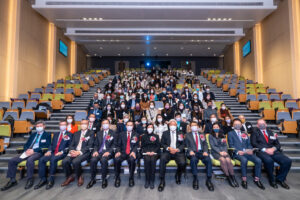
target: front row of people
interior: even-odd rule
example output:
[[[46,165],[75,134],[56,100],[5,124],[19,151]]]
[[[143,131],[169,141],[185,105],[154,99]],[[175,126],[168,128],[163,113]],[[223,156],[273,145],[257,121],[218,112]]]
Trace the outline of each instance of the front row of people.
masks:
[[[102,188],[106,188],[108,184],[107,178],[109,161],[114,159],[115,177],[115,187],[119,187],[121,183],[120,174],[123,161],[127,161],[129,168],[129,187],[134,187],[134,174],[138,158],[143,158],[145,174],[145,188],[154,188],[156,166],[159,159],[159,173],[160,183],[157,190],[163,191],[165,186],[165,178],[166,166],[170,160],[175,160],[177,167],[175,178],[176,184],[181,184],[181,177],[186,169],[186,158],[190,159],[190,164],[193,177],[193,189],[198,190],[198,164],[200,159],[206,168],[206,185],[209,191],[214,191],[214,186],[212,182],[212,161],[219,164],[229,183],[233,187],[240,187],[235,177],[231,157],[240,162],[242,177],[241,186],[247,190],[247,166],[250,160],[254,165],[254,183],[261,189],[266,189],[261,181],[261,166],[263,162],[271,187],[278,188],[277,183],[286,189],[290,189],[285,181],[291,166],[291,160],[283,154],[276,134],[267,128],[264,120],[258,120],[257,127],[250,137],[242,131],[242,122],[237,118],[233,122],[233,130],[229,132],[226,139],[218,123],[214,123],[211,134],[207,137],[201,133],[197,122],[191,122],[191,132],[186,134],[177,130],[177,120],[169,120],[168,130],[164,132],[161,138],[154,132],[154,124],[148,124],[146,133],[140,136],[134,131],[134,123],[129,120],[126,124],[126,131],[120,133],[112,131],[108,120],[103,120],[101,130],[96,133],[88,128],[88,120],[81,120],[81,130],[72,134],[67,131],[67,124],[64,120],[60,122],[60,132],[54,135],[51,143],[51,134],[44,131],[45,125],[43,121],[36,122],[36,132],[31,135],[25,145],[23,153],[9,161],[7,176],[10,180],[1,190],[3,191],[17,185],[16,176],[18,164],[26,160],[27,174],[27,181],[25,189],[31,188],[34,184],[33,177],[35,162],[39,160],[39,173],[40,181],[33,189],[38,189],[46,185],[46,189],[52,188],[54,184],[54,178],[58,162],[62,161],[62,165],[67,179],[61,185],[62,187],[67,186],[76,179],[79,187],[85,183],[82,174],[82,163],[90,160],[90,167],[91,179],[85,188],[90,189],[96,182],[97,164],[100,160],[102,172]],[[279,163],[280,169],[274,178],[274,162]],[[47,181],[46,171],[48,162],[50,166],[49,177]]]

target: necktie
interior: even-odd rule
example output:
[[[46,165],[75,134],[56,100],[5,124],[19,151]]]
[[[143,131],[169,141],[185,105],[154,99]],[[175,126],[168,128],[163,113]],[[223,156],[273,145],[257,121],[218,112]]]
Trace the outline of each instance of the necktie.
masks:
[[[37,144],[38,145],[40,137],[42,134],[38,134],[38,132],[34,140],[29,149],[34,148],[36,148]]]
[[[196,150],[198,153],[199,148],[198,147],[199,140],[198,142],[198,137],[197,133],[195,133],[196,141]]]
[[[106,140],[107,132],[106,130],[104,136],[103,141],[99,150],[99,153],[101,153],[104,147]]]
[[[268,143],[268,137],[265,131],[263,131],[264,136],[267,143]]]
[[[242,142],[241,134],[240,131],[237,131],[238,136],[241,142]]]
[[[89,124],[89,128],[91,131],[92,127],[92,123]]]
[[[127,139],[126,152],[126,154],[130,154],[130,132],[126,133],[128,134]]]
[[[60,136],[57,143],[54,153],[54,155],[58,153],[59,147],[61,143],[63,136],[63,131],[62,133],[61,131]]]

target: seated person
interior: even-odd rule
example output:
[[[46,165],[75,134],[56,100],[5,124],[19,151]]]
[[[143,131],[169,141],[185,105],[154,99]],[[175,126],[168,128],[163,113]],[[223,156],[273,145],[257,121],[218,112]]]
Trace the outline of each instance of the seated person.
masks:
[[[230,117],[228,116],[226,116],[224,122],[223,123],[224,125],[222,127],[223,132],[225,135],[229,133],[228,132],[232,131],[233,129],[232,125],[232,121]]]
[[[205,122],[204,127],[204,132],[205,134],[210,133],[212,132],[213,126],[214,123],[218,123],[221,128],[222,128],[221,122],[219,121],[218,120],[215,114],[213,114],[210,116],[210,120]]]
[[[232,121],[234,119],[231,113],[230,112],[230,111],[226,106],[224,103],[222,103],[220,109],[218,109],[218,118],[223,121],[224,121],[226,116],[229,116]]]
[[[242,128],[241,131],[243,131],[249,134],[251,134],[253,131],[253,127],[251,123],[246,121],[245,117],[243,116],[245,115],[239,115],[239,117],[237,117],[241,120],[242,124]]]
[[[102,110],[101,110],[98,102],[95,102],[93,107],[91,107],[89,112],[88,115],[93,114],[94,114],[97,121],[101,121],[102,115]]]
[[[215,108],[214,110],[212,107],[212,101],[208,101],[207,103],[207,107],[208,108],[204,109],[203,114],[203,120],[207,121],[209,120],[211,115],[214,114],[216,116],[217,116],[217,112]]]

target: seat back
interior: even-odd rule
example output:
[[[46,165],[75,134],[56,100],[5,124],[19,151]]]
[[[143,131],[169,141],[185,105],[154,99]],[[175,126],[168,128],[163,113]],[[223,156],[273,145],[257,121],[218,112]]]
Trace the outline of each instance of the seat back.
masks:
[[[44,91],[44,89],[42,88],[35,88],[34,92],[37,93],[43,93]]]
[[[270,95],[269,99],[272,100],[280,100],[280,95],[278,94],[270,94]]]
[[[289,94],[282,94],[281,97],[282,100],[287,100],[292,99],[292,96]]]
[[[54,93],[54,89],[52,88],[46,88],[45,91],[45,93]]]
[[[25,102],[23,101],[15,101],[12,103],[12,107],[10,108],[14,109],[23,108],[21,109],[25,108]]]
[[[77,123],[78,122],[84,119],[87,119],[87,112],[85,111],[76,111],[74,117],[74,119]]]
[[[41,94],[39,93],[32,93],[30,97],[30,99],[37,99],[37,100],[41,99]]]
[[[267,94],[259,94],[257,100],[262,101],[268,101],[268,99],[269,99]]]
[[[58,94],[63,94],[64,92],[64,88],[56,88],[56,89],[55,93]]]
[[[30,100],[28,101],[27,102],[26,109],[32,109],[36,107],[38,103],[37,101]]]
[[[275,101],[273,102],[272,103],[272,108],[280,110],[280,109],[284,109],[285,108],[284,103],[283,101]]]
[[[29,119],[30,120],[35,120],[35,113],[32,111],[23,111],[21,115],[19,120],[24,120],[24,121]]]
[[[296,102],[286,102],[286,108],[297,109],[298,109],[298,106]]]
[[[11,137],[11,126],[8,124],[0,124],[0,137]]]
[[[261,101],[263,102],[259,102],[259,109],[271,109],[271,102],[267,101]]]
[[[285,120],[289,121],[292,120],[289,112],[277,112],[277,120]]]
[[[29,95],[27,94],[20,94],[18,97],[18,99],[28,99],[29,97]]]
[[[293,114],[293,120],[300,120],[300,111],[298,110],[299,111],[294,111]]]
[[[5,112],[5,113],[3,117],[4,122],[6,118],[10,115],[14,120],[18,120],[19,119],[19,115],[17,111],[9,111]]]
[[[5,109],[10,109],[11,105],[11,103],[9,102],[0,102],[0,109],[7,108]]]
[[[49,94],[45,93],[46,94],[43,94],[42,98],[39,100],[48,101],[49,99],[52,100],[53,98],[53,94]]]
[[[54,100],[64,100],[65,98],[64,94],[55,94]]]
[[[256,95],[250,94],[248,94],[247,97],[247,99],[245,100],[249,101],[247,100],[252,101],[256,101]]]

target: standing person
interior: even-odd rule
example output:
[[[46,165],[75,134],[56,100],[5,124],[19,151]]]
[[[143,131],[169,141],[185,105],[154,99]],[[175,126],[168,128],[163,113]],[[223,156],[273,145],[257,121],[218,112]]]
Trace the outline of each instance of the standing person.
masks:
[[[184,151],[184,134],[181,132],[177,131],[177,124],[176,120],[172,119],[169,123],[169,131],[164,132],[161,140],[161,144],[163,148],[163,152],[160,159],[160,183],[158,189],[158,191],[163,191],[165,186],[165,175],[166,167],[167,163],[171,160],[175,160],[175,161],[177,165],[177,170],[175,176],[176,184],[181,184],[181,176],[185,169],[186,165],[186,163]]]
[[[147,189],[150,185],[150,189],[154,189],[155,174],[156,166],[156,161],[157,161],[160,148],[159,136],[155,134],[154,133],[154,128],[153,124],[149,124],[147,127],[147,134],[144,134],[141,139],[141,147],[143,155],[144,160],[145,172],[145,186],[143,186]]]
[[[192,132],[191,132],[186,135],[185,142],[187,149],[187,156],[190,160],[190,165],[192,170],[193,178],[193,188],[197,191],[199,187],[198,185],[197,166],[200,159],[205,165],[206,167],[206,185],[209,191],[214,191],[214,187],[211,181],[212,175],[212,163],[208,153],[208,146],[205,137],[205,135],[199,132],[199,127],[197,123],[198,122],[191,122],[191,128]]]
[[[281,147],[276,134],[275,134],[269,129],[267,127],[266,121],[260,118],[257,122],[257,128],[253,132],[250,137],[252,146],[259,149],[257,155],[262,161],[267,172],[270,184],[274,188],[278,188],[277,183],[279,183],[284,189],[289,189],[288,185],[285,181],[292,164],[292,160],[285,155],[280,151]],[[280,169],[274,178],[274,162],[276,162],[280,165]]]

